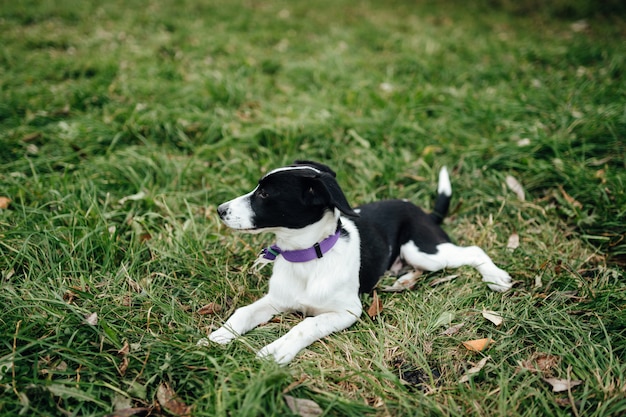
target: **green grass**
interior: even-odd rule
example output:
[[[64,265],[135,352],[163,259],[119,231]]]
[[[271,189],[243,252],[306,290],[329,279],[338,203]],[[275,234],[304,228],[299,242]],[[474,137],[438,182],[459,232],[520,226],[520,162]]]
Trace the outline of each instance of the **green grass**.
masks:
[[[158,387],[167,382],[195,415],[291,415],[282,395],[315,401],[327,415],[555,415],[604,416],[626,414],[626,239],[626,98],[623,6],[618,2],[556,2],[541,9],[536,2],[476,2],[471,8],[459,2],[250,2],[134,1],[89,2],[7,1],[0,6],[0,194],[12,201],[0,214],[0,415],[106,415],[122,408],[155,406]],[[350,201],[356,204],[391,197],[407,198],[427,208],[432,205],[438,168],[446,164],[452,171],[454,203],[445,228],[458,243],[480,245],[515,278],[515,288],[507,294],[494,294],[481,284],[477,272],[464,267],[455,280],[432,287],[429,283],[454,271],[426,274],[413,292],[381,294],[383,313],[374,320],[364,315],[358,323],[305,349],[288,368],[255,359],[254,352],[300,320],[292,315],[259,328],[228,346],[195,347],[196,342],[240,307],[266,292],[268,273],[251,273],[248,266],[271,237],[234,234],[219,223],[214,207],[252,188],[262,172],[299,158],[316,159],[333,166]],[[484,355],[466,351],[461,342],[482,337],[494,338],[485,367],[467,383],[457,382]],[[569,392],[553,393],[545,377],[583,381]],[[546,355],[556,358],[553,366],[536,373],[522,366]],[[454,336],[443,336],[442,313],[465,325]],[[510,174],[526,188],[523,202],[504,184]],[[505,322],[497,328],[480,315],[483,308],[501,313]],[[197,312],[211,301],[223,309],[209,316]],[[507,239],[518,232],[520,247],[507,250]],[[97,312],[97,325],[85,320]]]

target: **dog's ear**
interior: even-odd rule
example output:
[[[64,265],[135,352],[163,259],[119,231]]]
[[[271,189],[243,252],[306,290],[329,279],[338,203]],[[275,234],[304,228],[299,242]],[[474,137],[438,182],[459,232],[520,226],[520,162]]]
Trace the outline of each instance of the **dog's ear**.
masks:
[[[329,173],[321,172],[323,173],[307,178],[308,186],[305,191],[307,199],[314,205],[323,205],[330,207],[337,208],[345,217],[356,218],[360,215],[354,211],[349,204],[344,194],[333,175]]]
[[[336,173],[329,167],[328,166],[318,162],[307,160],[295,160],[292,166],[309,166],[323,172],[325,172],[331,175],[333,176],[331,177],[336,177]]]

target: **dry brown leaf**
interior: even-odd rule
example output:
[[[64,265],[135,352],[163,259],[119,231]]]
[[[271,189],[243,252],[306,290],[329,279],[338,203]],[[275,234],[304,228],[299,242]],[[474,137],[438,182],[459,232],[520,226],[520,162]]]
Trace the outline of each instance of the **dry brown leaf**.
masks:
[[[169,413],[179,416],[191,416],[191,407],[187,405],[178,399],[176,394],[171,387],[167,383],[163,382],[159,386],[157,390],[157,398],[158,402],[164,410],[165,410]]]
[[[129,360],[128,356],[127,356],[130,350],[129,344],[125,340],[124,344],[120,350],[117,351],[118,355],[122,357],[119,367],[118,371],[121,376],[124,376],[127,369],[129,365]]]
[[[367,313],[371,319],[377,316],[382,312],[383,308],[382,300],[380,300],[378,296],[376,291],[374,289],[373,294],[372,302],[367,312]]]
[[[129,360],[127,356],[124,356],[121,361],[118,371],[121,376],[124,376],[126,371],[127,371],[129,364]]]
[[[517,362],[521,368],[527,370],[534,373],[539,372],[545,374],[549,376],[552,370],[559,365],[560,361],[560,356],[552,355],[540,352],[535,352],[530,358],[522,361]]]
[[[474,366],[468,370],[464,376],[459,379],[459,383],[469,382],[470,376],[471,376],[480,372],[490,358],[490,356],[487,356],[482,359]]]
[[[117,354],[121,356],[125,356],[129,353],[130,349],[129,345],[127,341],[124,341],[124,344],[120,350],[118,350]]]
[[[572,388],[583,383],[581,380],[571,380],[567,379],[549,378],[544,378],[544,382],[545,381],[552,386],[552,392],[559,392],[568,391]]]
[[[463,323],[460,323],[450,327],[441,333],[441,335],[443,335],[450,336],[455,334],[463,327],[465,323],[461,322]]]
[[[7,197],[1,196],[0,197],[0,209],[7,209],[9,206],[12,200]]]
[[[505,179],[507,185],[516,195],[520,201],[525,201],[525,192],[522,186],[517,179],[509,175],[507,175],[506,180]]]
[[[211,302],[198,309],[197,312],[198,314],[205,315],[211,315],[221,311],[222,310],[222,306],[216,303],[212,302]]]
[[[143,289],[140,284],[139,284],[135,281],[129,277],[127,279],[129,286],[134,292],[138,293],[142,293],[143,291]]]
[[[288,395],[283,395],[286,402],[291,411],[295,414],[302,417],[315,417],[320,415],[324,412],[319,405],[315,402],[311,400],[305,399],[296,398],[292,396]]]
[[[484,338],[482,339],[478,339],[462,342],[465,348],[471,351],[479,352],[484,350],[488,348],[494,341],[493,339],[488,338]]]
[[[555,355],[545,354],[540,353],[536,358],[536,362],[537,366],[541,372],[550,372],[553,368],[557,367],[560,362],[560,357]]]
[[[503,318],[497,313],[493,311],[487,310],[483,310],[482,312],[482,316],[486,319],[493,323],[494,325],[499,326],[503,323]]]

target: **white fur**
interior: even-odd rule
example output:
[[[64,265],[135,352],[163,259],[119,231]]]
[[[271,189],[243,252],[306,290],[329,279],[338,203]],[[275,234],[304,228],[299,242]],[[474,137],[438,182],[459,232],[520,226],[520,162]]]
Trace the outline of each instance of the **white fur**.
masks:
[[[246,230],[253,231],[252,217],[253,217],[252,209],[250,203],[250,196],[256,191],[256,187],[254,190],[247,194],[236,198],[219,206],[222,207],[227,208],[227,215],[221,220],[229,227],[238,230]]]
[[[442,193],[449,197],[450,197],[452,193],[451,184],[448,173],[446,167],[442,167],[439,174],[438,185],[438,193],[442,194]]]

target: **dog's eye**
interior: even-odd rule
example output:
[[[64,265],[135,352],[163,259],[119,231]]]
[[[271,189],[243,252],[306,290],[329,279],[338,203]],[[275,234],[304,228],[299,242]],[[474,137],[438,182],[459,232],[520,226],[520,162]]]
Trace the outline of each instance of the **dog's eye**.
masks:
[[[269,197],[269,195],[265,190],[261,189],[262,190],[259,190],[257,194],[261,199],[265,199]]]

